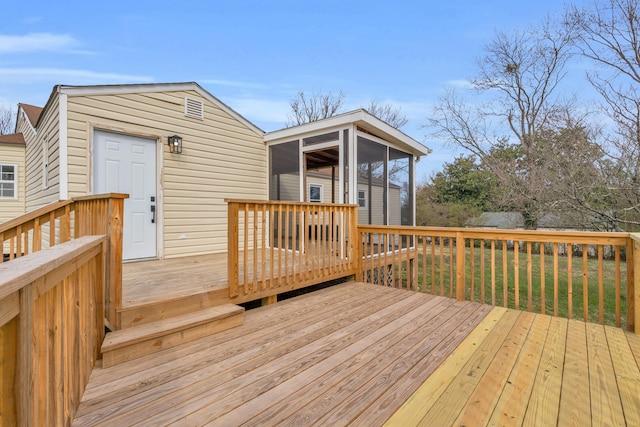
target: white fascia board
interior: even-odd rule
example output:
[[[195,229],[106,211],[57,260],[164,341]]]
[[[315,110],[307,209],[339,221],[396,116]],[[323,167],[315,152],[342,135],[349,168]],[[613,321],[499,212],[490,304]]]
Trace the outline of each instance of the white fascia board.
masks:
[[[69,197],[69,187],[68,183],[69,179],[68,174],[69,170],[68,165],[68,104],[67,95],[63,93],[59,93],[59,103],[58,107],[59,111],[59,117],[58,121],[59,131],[59,150],[59,196],[60,200],[67,200]]]
[[[321,120],[293,127],[267,133],[264,136],[265,142],[280,141],[284,142],[289,139],[293,139],[302,137],[308,134],[317,133],[323,131],[328,131],[353,124],[359,125],[364,128],[370,127],[380,132],[389,139],[388,142],[407,148],[417,157],[429,154],[431,150],[412,138],[362,109],[360,109]]]
[[[265,142],[290,138],[299,138],[303,135],[315,133],[346,125],[359,120],[360,116],[359,112],[365,112],[362,110],[356,110],[356,111],[335,116],[325,119],[320,120],[275,131],[266,133],[264,137]]]
[[[33,133],[37,135],[37,129],[32,125],[31,121],[24,110],[21,105],[19,105],[15,125],[16,123],[15,133],[17,133],[17,129],[18,123],[22,114],[24,116],[23,121],[25,121],[29,126],[33,132]]]
[[[430,149],[407,135],[403,132],[389,125],[383,121],[372,115],[367,113],[363,118],[364,122],[380,130],[392,138],[392,142],[404,144],[413,150],[415,155],[418,156],[428,155],[431,151]]]
[[[137,84],[107,85],[87,86],[60,86],[59,92],[74,96],[77,95],[84,95],[86,96],[95,95],[138,93],[159,92],[164,91],[168,92],[193,90],[245,125],[261,137],[266,133],[247,119],[204,89],[200,85],[195,82],[186,82],[182,83],[171,83]]]

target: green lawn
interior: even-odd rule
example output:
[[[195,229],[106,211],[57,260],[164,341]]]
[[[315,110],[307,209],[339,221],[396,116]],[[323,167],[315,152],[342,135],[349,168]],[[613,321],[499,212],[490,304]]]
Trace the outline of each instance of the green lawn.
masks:
[[[498,249],[494,251],[495,267],[495,287],[492,294],[491,259],[491,250],[485,249],[482,263],[480,248],[474,248],[473,253],[474,258],[473,267],[470,262],[470,248],[466,247],[465,299],[470,299],[473,284],[473,293],[472,300],[500,306],[504,306],[504,289],[505,283],[507,288],[507,307],[529,310],[529,292],[531,293],[530,307],[531,311],[540,313],[543,304],[542,277],[544,277],[544,313],[553,315],[556,310],[559,317],[569,317],[569,280],[567,256],[557,256],[557,295],[558,305],[554,308],[554,272],[556,268],[553,255],[545,254],[542,259],[539,252],[531,254],[531,283],[529,291],[527,252],[518,254],[518,275],[519,303],[517,308],[515,302],[515,279],[514,250],[506,251],[507,261],[506,281],[503,266],[503,251]],[[427,253],[425,264],[421,251],[419,256],[417,273],[419,290],[428,292],[432,292],[432,283],[436,294],[440,294],[440,280],[442,272],[442,294],[446,296],[455,295],[455,258],[451,261],[449,255],[449,246],[444,249],[444,264],[441,273],[439,246],[435,251],[435,269],[432,269],[431,253]],[[612,260],[603,260],[603,288],[604,324],[616,325],[616,263]],[[598,259],[588,258],[587,263],[586,286],[588,302],[588,317],[590,322],[599,322],[599,288]],[[572,319],[583,319],[584,290],[583,281],[583,256],[572,256]],[[620,301],[621,323],[624,327],[626,320],[626,262],[620,261]],[[396,278],[402,277],[406,282],[406,261],[401,272],[396,269]],[[453,278],[450,278],[449,262],[454,262]],[[540,272],[544,262],[544,275]],[[484,288],[484,300],[482,300],[482,288]],[[483,282],[481,272],[484,268]]]

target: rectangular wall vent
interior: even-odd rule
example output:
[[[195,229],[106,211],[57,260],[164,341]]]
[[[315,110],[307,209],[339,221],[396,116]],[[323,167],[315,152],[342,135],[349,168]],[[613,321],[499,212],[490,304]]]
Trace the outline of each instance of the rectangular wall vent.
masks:
[[[196,119],[203,120],[204,118],[204,104],[201,100],[185,97],[185,116]]]

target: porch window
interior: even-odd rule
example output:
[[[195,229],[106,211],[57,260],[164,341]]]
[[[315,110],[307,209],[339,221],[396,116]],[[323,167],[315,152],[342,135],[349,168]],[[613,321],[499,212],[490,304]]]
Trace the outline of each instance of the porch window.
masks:
[[[308,137],[303,139],[303,145],[305,146],[323,143],[328,142],[339,141],[339,130],[334,132]]]
[[[368,196],[363,209],[359,209],[359,223],[363,224],[380,225],[388,225],[387,210],[387,148],[386,146],[359,136],[357,140],[357,163],[358,189],[365,189]]]
[[[389,148],[389,157],[388,176],[389,188],[388,192],[389,196],[389,225],[413,225],[413,203],[412,168],[411,155],[393,148]]]
[[[8,198],[15,199],[17,195],[16,186],[17,188],[17,165],[11,164],[0,164],[0,198]]]
[[[300,201],[300,188],[299,159],[299,142],[297,140],[270,146],[269,164],[270,168],[269,191],[269,196],[270,200],[294,201]]]
[[[319,184],[310,184],[309,187],[309,201],[311,202],[315,202],[319,203],[322,202],[322,194],[323,186]]]

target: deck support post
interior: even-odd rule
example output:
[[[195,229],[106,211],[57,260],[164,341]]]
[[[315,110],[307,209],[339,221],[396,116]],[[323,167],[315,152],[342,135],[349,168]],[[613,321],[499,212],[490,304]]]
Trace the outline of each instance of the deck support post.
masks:
[[[277,303],[277,294],[275,295],[271,295],[267,297],[262,298],[261,301],[261,306],[270,305]]]

